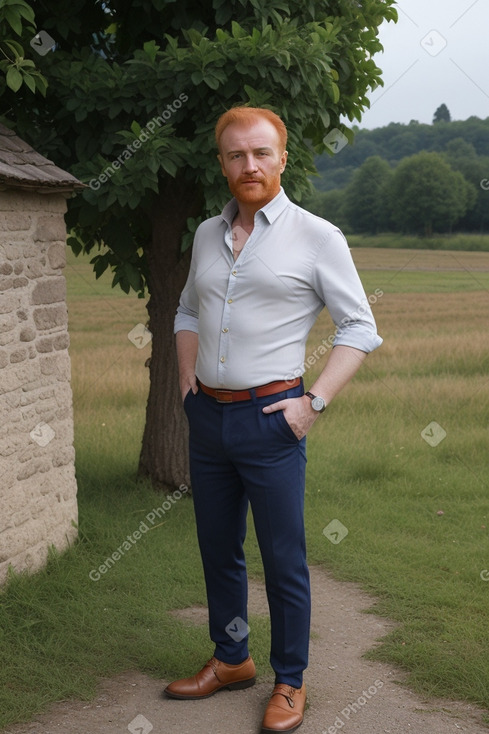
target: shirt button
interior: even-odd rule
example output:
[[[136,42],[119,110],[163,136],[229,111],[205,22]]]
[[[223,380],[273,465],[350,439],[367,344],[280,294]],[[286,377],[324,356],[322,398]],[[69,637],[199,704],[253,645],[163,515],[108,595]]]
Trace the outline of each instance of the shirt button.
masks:
[[[232,273],[232,275],[236,276],[237,274],[237,270],[233,270]]]
[[[222,356],[220,359],[220,362],[223,363],[225,362],[225,357]]]
[[[233,301],[233,299],[231,298],[227,301],[230,305]]]
[[[227,328],[223,328],[222,331],[222,333],[226,333],[230,330]]]

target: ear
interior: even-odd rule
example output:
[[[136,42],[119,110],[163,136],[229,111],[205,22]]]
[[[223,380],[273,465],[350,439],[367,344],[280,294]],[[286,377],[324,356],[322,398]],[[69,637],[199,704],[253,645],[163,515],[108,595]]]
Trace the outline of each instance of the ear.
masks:
[[[223,176],[227,178],[227,174],[226,172],[223,164],[223,160],[221,154],[218,154],[217,157],[219,161],[221,167],[221,171],[223,175]]]
[[[285,169],[287,161],[288,155],[288,151],[284,151],[281,157],[280,162],[281,166],[280,169],[280,173],[284,173],[283,172]]]

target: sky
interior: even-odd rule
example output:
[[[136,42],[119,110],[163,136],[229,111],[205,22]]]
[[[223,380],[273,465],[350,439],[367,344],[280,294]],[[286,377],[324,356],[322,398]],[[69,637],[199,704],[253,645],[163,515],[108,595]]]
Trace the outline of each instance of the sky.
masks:
[[[399,18],[397,23],[384,23],[380,28],[379,37],[385,51],[373,57],[383,73],[384,86],[369,94],[371,108],[365,112],[358,126],[370,129],[387,125],[391,122],[409,123],[413,119],[423,123],[431,123],[436,109],[445,102],[453,120],[464,120],[473,115],[484,119],[489,117],[489,0],[398,0],[397,7]]]

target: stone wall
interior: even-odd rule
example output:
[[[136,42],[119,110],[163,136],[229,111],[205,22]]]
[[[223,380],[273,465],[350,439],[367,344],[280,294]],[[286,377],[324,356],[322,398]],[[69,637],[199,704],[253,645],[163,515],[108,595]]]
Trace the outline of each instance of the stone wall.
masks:
[[[64,276],[66,237],[64,217],[67,202],[62,194],[38,194],[16,189],[0,190],[0,584],[6,580],[10,563],[16,571],[36,571],[45,564],[50,546],[62,551],[76,538],[77,511],[73,440],[73,419],[65,280]]]

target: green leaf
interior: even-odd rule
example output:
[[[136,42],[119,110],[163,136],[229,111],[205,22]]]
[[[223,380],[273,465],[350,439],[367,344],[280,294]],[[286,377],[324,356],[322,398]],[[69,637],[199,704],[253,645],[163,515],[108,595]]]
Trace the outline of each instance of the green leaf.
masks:
[[[125,276],[133,290],[138,291],[141,289],[142,283],[141,277],[139,272],[131,263],[126,263],[124,268],[125,272]]]
[[[43,77],[40,73],[39,76],[36,76],[36,85],[37,89],[41,94],[41,95],[45,97],[46,95],[48,85],[47,81],[44,76]]]
[[[119,114],[122,108],[122,106],[120,103],[116,103],[111,106],[108,112],[108,115],[109,119],[115,119]]]
[[[325,110],[319,110],[318,114],[325,129],[329,129],[330,125],[330,114]]]
[[[143,46],[144,52],[148,55],[152,62],[154,62],[156,58],[157,53],[160,48],[154,40],[146,42]]]
[[[232,21],[232,26],[231,30],[233,38],[240,39],[244,38],[248,35],[247,33],[236,21]]]
[[[6,81],[7,85],[13,92],[17,92],[20,88],[22,84],[23,78],[21,73],[14,67],[9,67],[6,77]]]
[[[99,279],[107,269],[109,265],[108,260],[103,256],[98,255],[89,262],[95,266],[93,268],[95,273],[96,279]]]
[[[20,36],[22,35],[22,22],[18,14],[14,10],[7,6],[4,10],[4,16],[7,21],[14,31]]]
[[[26,3],[21,0],[17,0],[15,4],[15,11],[29,22],[34,24],[35,17],[34,10]]]
[[[333,95],[333,100],[334,104],[338,103],[340,99],[340,91],[338,85],[332,81],[331,86],[331,87]]]
[[[216,33],[216,40],[220,43],[227,43],[227,42],[229,38],[229,34],[220,28],[217,28]]]
[[[33,76],[29,74],[24,74],[24,76],[23,80],[26,85],[30,90],[34,94],[36,90],[36,85],[35,80]]]
[[[68,245],[72,250],[76,257],[77,256],[82,252],[83,247],[81,243],[78,238],[74,235],[70,235],[69,237],[68,235],[67,242]]]
[[[216,76],[212,74],[208,74],[204,76],[203,80],[211,89],[216,90],[218,89],[220,83]]]
[[[176,165],[172,161],[167,159],[163,159],[161,162],[161,166],[171,177],[175,177],[177,173],[178,169]]]
[[[87,116],[87,111],[85,106],[81,106],[83,107],[78,108],[75,113],[75,119],[77,122],[81,122],[85,120]]]
[[[24,53],[23,47],[18,43],[16,41],[8,40],[3,42],[5,46],[6,46],[13,52],[16,57],[22,57]]]
[[[79,107],[81,103],[79,99],[77,98],[71,97],[73,98],[68,99],[66,103],[65,104],[67,110],[71,112],[78,108]]]

